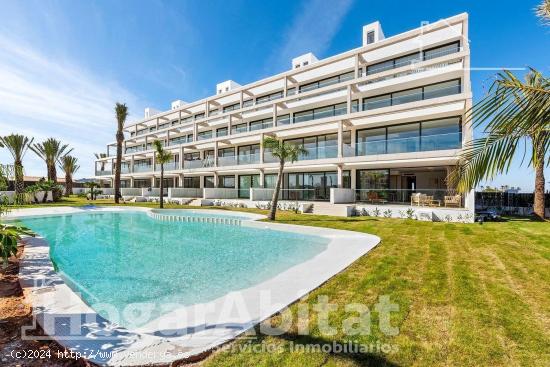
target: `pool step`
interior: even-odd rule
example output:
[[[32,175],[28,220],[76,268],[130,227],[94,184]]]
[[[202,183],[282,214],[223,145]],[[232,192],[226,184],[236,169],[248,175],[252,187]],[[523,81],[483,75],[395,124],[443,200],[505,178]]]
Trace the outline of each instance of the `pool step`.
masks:
[[[168,215],[150,212],[147,214],[152,218],[158,220],[172,222],[202,223],[217,224],[241,226],[242,221],[239,219],[228,218],[214,217],[202,217],[190,216],[172,215]]]

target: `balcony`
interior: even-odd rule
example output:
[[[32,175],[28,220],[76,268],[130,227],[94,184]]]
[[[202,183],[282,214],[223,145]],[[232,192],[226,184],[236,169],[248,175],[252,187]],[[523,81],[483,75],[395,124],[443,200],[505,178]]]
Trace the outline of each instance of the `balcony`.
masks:
[[[100,176],[111,175],[113,174],[113,171],[111,170],[96,170],[95,173],[96,176]]]
[[[153,166],[151,165],[135,165],[133,169],[134,174],[135,173],[144,172],[152,172],[153,170]]]
[[[454,133],[431,135],[394,139],[385,139],[369,141],[354,144],[348,144],[344,145],[343,153],[345,157],[375,155],[387,154],[404,153],[457,149],[461,148],[461,132]]]
[[[165,171],[169,171],[178,170],[179,168],[179,162],[169,162],[164,164],[164,169]],[[155,170],[158,171],[162,170],[161,169],[161,165],[160,164],[156,164]]]
[[[238,156],[238,165],[256,164],[260,163],[261,156],[258,152],[253,154],[241,155]]]

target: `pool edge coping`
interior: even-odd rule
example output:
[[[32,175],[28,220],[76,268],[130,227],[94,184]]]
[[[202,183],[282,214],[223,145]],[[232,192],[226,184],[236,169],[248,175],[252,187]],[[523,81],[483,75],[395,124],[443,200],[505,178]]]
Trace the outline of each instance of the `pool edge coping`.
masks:
[[[148,323],[145,327],[129,330],[123,327],[113,328],[112,323],[106,320],[104,325],[96,331],[104,329],[121,331],[126,342],[131,341],[130,346],[118,352],[118,358],[101,359],[87,358],[93,362],[102,365],[116,365],[163,364],[202,355],[234,339],[259,323],[299,300],[345,269],[381,242],[379,237],[366,233],[326,228],[258,221],[262,215],[237,211],[236,215],[253,215],[255,219],[243,220],[242,226],[285,231],[313,235],[330,239],[327,249],[313,257],[282,272],[273,277],[251,287],[228,293],[212,301],[201,304],[183,307],[160,317]],[[153,323],[178,322],[173,318],[183,311],[190,312],[193,307],[206,307],[224,304],[229,298],[238,293],[254,306],[257,302],[258,292],[264,289],[272,290],[275,285],[275,292],[284,293],[278,295],[283,301],[267,310],[259,310],[255,317],[240,321],[241,329],[222,329],[214,328],[214,335],[208,336],[209,330],[201,338],[210,338],[210,342],[202,343],[190,350],[164,360],[125,357],[125,354],[154,351],[162,353],[175,348],[192,348],[187,346],[192,337],[201,333],[185,334],[181,337],[169,338],[154,335]],[[76,312],[102,318],[79,297],[56,273],[49,255],[49,244],[44,238],[26,238],[19,273],[19,280],[33,308],[33,314],[42,326],[40,314],[44,314],[60,316]],[[7,215],[8,219],[74,214],[84,212],[80,208],[70,207],[18,209],[16,216]],[[97,206],[92,209],[98,212],[128,211],[149,212],[157,208],[103,206]],[[232,212],[209,209],[192,209],[196,211],[217,212],[230,216]],[[75,350],[75,345],[54,337],[62,346]],[[55,304],[50,301],[60,298],[69,300],[69,304]],[[29,262],[36,261],[38,257],[42,263],[29,269]],[[29,283],[29,276],[35,283],[38,279],[40,284]],[[341,246],[348,246],[348,251],[341,251]],[[314,276],[310,270],[312,265],[316,271]],[[80,339],[79,345],[83,344],[88,339]],[[28,214],[24,212],[35,212],[39,214]],[[337,264],[332,266],[336,256]]]

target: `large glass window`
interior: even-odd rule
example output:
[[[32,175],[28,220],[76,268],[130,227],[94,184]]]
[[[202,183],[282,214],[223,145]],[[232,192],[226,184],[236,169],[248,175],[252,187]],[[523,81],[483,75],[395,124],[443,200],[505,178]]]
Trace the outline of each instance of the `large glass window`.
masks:
[[[238,196],[241,198],[249,198],[250,196],[250,188],[256,188],[260,187],[260,175],[239,175],[239,189]]]
[[[456,117],[446,119],[422,122],[421,127],[421,147],[423,151],[450,149],[456,149],[461,147],[461,139],[460,118]]]
[[[233,175],[229,175],[227,176],[218,176],[218,187],[221,188],[235,188],[235,176]]]
[[[247,123],[241,123],[243,124],[233,125],[231,128],[231,134],[236,134],[246,132],[248,131]]]
[[[422,100],[422,88],[414,88],[416,89],[411,89],[404,91],[392,93],[392,105],[396,105],[413,102]]]
[[[369,110],[386,107],[391,106],[391,94],[385,94],[387,95],[382,95],[363,99],[363,110]]]
[[[228,130],[227,126],[222,128],[218,128],[216,131],[216,136],[219,137],[227,136]]]
[[[356,155],[366,155],[385,154],[386,150],[386,128],[376,128],[374,129],[361,130],[357,131],[357,140]]]
[[[212,131],[210,130],[208,131],[199,132],[197,135],[197,140],[204,140],[212,138]]]
[[[204,176],[204,187],[207,188],[213,188],[215,187],[214,180],[214,176]]]
[[[269,119],[264,119],[250,122],[249,127],[249,131],[253,131],[258,130],[269,128],[273,126],[273,122],[272,118],[267,118]]]
[[[424,60],[429,60],[434,58],[439,57],[458,52],[460,51],[460,44],[461,43],[458,42],[454,43],[430,49],[424,51]]]
[[[286,115],[277,116],[277,126],[286,125],[290,124],[290,115],[288,114],[284,114]]]
[[[282,196],[285,200],[330,200],[330,188],[334,187],[338,187],[338,183],[337,172],[304,172],[302,173],[288,173],[284,175],[285,189]],[[349,188],[351,183],[349,171],[343,171],[343,187]]]
[[[277,180],[277,174],[265,174],[264,177],[264,188],[275,188]]]
[[[424,99],[436,98],[456,94],[461,94],[461,87],[460,80],[453,80],[445,82],[430,85],[424,87]]]
[[[200,188],[200,176],[189,177],[185,177],[184,175],[183,182],[183,187],[188,188]]]
[[[420,123],[414,123],[412,124],[406,124],[387,127],[387,153],[393,153],[414,152],[419,150],[419,145]]]
[[[379,169],[375,170],[357,170],[357,189],[384,190],[389,189],[389,182],[390,174],[389,169]]]
[[[255,145],[243,146],[238,147],[238,164],[248,164],[259,163],[260,159],[260,144],[253,144]]]

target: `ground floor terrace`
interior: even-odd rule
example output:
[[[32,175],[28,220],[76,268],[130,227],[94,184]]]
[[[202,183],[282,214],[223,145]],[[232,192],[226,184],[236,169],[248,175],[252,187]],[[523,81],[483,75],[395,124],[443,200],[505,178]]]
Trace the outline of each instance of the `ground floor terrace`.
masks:
[[[362,204],[419,206],[447,208],[468,208],[468,195],[460,195],[447,184],[447,177],[453,166],[421,166],[417,167],[373,168],[344,165],[292,168],[284,170],[279,200],[307,202],[329,202],[335,204],[358,203]],[[246,171],[221,171],[201,173],[183,174],[167,173],[164,179],[165,196],[172,198],[231,199],[254,201],[268,201],[272,198],[277,179],[276,169],[262,169]],[[156,175],[124,177],[121,182],[122,196],[159,196],[160,177]],[[105,186],[112,187],[112,179],[101,179]],[[109,189],[103,189],[108,194]]]

